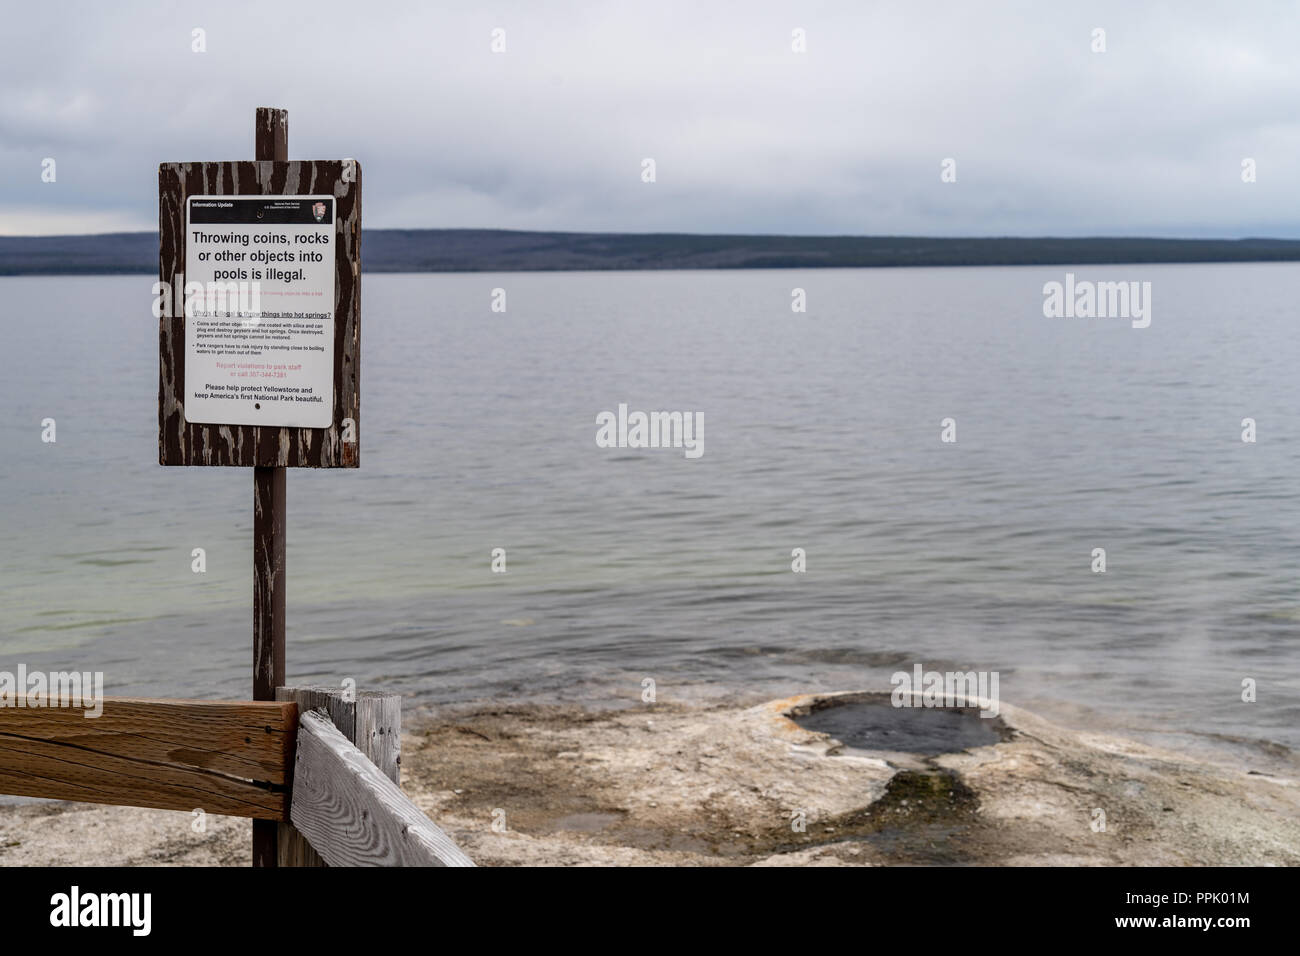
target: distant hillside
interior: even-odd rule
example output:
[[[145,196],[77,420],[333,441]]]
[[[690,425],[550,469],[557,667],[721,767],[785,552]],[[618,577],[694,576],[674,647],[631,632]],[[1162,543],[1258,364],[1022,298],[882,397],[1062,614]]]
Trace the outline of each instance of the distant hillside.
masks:
[[[1023,265],[1181,262],[1300,261],[1300,240],[1247,239],[1039,238],[802,237],[794,236],[533,232],[469,229],[421,230],[368,229],[364,232],[362,246],[365,272],[527,271]],[[157,273],[157,234],[143,232],[90,236],[0,237],[0,275]]]

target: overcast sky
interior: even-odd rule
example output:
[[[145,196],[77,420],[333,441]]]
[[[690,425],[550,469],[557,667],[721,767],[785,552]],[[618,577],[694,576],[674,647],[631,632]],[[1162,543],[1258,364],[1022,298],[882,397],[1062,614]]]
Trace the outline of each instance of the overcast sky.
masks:
[[[161,161],[252,159],[253,108],[265,104],[289,109],[291,159],[357,158],[364,169],[365,224],[370,227],[484,227],[558,230],[950,235],[1300,236],[1300,5],[1290,2],[778,2],[585,2],[336,2],[60,3],[9,4],[0,38],[0,234],[52,234],[157,228],[156,165]],[[941,161],[955,158],[957,182],[941,183]],[[655,159],[657,182],[641,182],[642,159]],[[1257,183],[1242,183],[1242,159],[1256,161]],[[56,159],[57,182],[40,181],[45,157]],[[206,31],[206,53],[191,52],[193,29]],[[491,52],[493,28],[505,30],[506,52]],[[806,53],[791,50],[794,29],[806,31]],[[1105,29],[1105,53],[1092,52],[1094,28]]]

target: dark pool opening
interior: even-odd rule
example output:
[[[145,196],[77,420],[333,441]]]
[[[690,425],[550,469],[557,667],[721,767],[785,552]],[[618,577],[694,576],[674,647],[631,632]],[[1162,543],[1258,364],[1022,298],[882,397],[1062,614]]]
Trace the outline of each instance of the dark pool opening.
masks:
[[[798,725],[808,730],[827,733],[847,747],[860,750],[905,752],[928,756],[956,752],[996,743],[1007,738],[1009,730],[998,717],[980,718],[979,708],[894,707],[887,696],[864,699],[833,700],[817,706],[805,715],[791,717]]]

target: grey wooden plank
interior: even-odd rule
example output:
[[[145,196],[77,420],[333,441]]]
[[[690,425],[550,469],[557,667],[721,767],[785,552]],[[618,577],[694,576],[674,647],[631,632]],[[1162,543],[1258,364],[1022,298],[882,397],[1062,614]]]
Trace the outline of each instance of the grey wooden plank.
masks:
[[[337,728],[394,783],[400,785],[400,724],[401,700],[399,695],[372,691],[357,692],[351,701],[345,699],[341,687],[325,685],[308,685],[299,687],[279,687],[276,691],[276,700],[297,702],[300,714],[322,708]],[[323,867],[327,865],[306,839],[289,823],[280,823],[278,827],[279,866],[310,867]]]
[[[310,711],[300,716],[290,820],[330,866],[474,866],[471,860],[419,808],[320,712]]]

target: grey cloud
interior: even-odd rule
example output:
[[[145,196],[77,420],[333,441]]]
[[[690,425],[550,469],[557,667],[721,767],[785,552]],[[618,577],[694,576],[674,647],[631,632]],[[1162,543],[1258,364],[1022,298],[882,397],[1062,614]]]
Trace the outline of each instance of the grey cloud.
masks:
[[[156,220],[155,169],[160,160],[249,158],[253,107],[272,104],[290,109],[291,155],[306,158],[353,156],[364,162],[368,225],[599,230],[973,235],[1112,234],[1300,236],[1294,185],[1300,178],[1300,67],[1295,63],[1300,14],[1289,4],[809,3],[493,4],[236,3],[27,5],[11,13],[0,47],[0,233],[64,231],[126,225],[150,229]],[[947,156],[958,160],[958,183],[941,184],[938,164]],[[40,160],[58,160],[58,183],[40,183]],[[1258,161],[1258,183],[1240,182],[1242,157]],[[190,30],[206,29],[208,53],[190,52]],[[641,158],[657,161],[658,183],[640,182]],[[493,27],[506,29],[507,53],[488,50]],[[794,27],[807,30],[808,53],[789,51]],[[1106,29],[1107,53],[1089,51],[1094,27]]]

